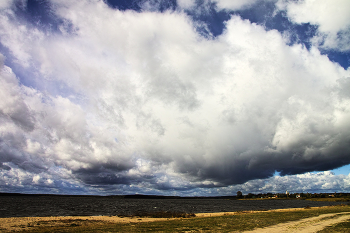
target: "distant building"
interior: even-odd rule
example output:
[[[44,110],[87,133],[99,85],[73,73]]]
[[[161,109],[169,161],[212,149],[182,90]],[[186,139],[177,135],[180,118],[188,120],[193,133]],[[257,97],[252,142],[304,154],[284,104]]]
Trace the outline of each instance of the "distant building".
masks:
[[[286,191],[286,195],[289,195],[289,193],[290,192]]]

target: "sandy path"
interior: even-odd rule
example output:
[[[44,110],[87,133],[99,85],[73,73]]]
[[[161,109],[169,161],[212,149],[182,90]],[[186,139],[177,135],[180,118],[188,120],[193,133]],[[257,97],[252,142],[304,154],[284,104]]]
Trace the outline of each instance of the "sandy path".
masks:
[[[175,220],[177,218],[169,218],[171,219],[163,218],[150,218],[144,217],[140,218],[134,217],[128,217],[106,216],[60,216],[56,217],[18,217],[4,218],[0,218],[0,232],[8,232],[28,230],[41,225],[44,226],[64,226],[72,224],[86,224],[94,222],[94,224],[102,224],[107,222],[112,223],[129,223],[159,221]],[[196,214],[196,217],[210,217],[228,215],[232,215],[236,212],[221,212],[219,213],[200,213]],[[252,211],[246,211],[249,212],[254,212]]]
[[[163,218],[148,218],[144,217],[140,218],[122,217],[110,216],[112,217],[106,216],[67,216],[65,217],[22,217],[4,218],[0,218],[0,232],[6,232],[21,231],[34,228],[41,225],[48,226],[64,226],[72,224],[92,223],[97,224],[103,224],[107,222],[114,223],[132,223],[139,222],[162,221],[167,220]]]
[[[134,217],[128,217],[106,216],[59,216],[57,217],[18,217],[4,218],[0,218],[0,232],[20,231],[33,228],[41,225],[50,226],[62,226],[69,225],[75,223],[84,223],[93,222],[96,224],[100,223],[102,224],[107,222],[112,223],[129,223],[159,221],[175,220],[177,218],[150,218],[144,217],[140,218]],[[236,212],[221,212],[219,213],[197,213],[195,217],[210,217],[228,215],[232,215]],[[248,212],[257,212],[255,211],[245,211]]]
[[[72,224],[84,225],[87,224],[105,224],[106,222],[113,223],[128,223],[175,220],[177,218],[172,218],[168,219],[164,218],[148,218],[144,217],[140,218],[134,217],[101,216],[67,216],[65,217],[24,217],[4,218],[0,218],[0,232],[11,232],[27,230],[40,226],[66,226]],[[264,228],[260,228],[253,231],[246,231],[249,232],[266,232],[270,233],[285,232],[294,232],[303,233],[316,232],[323,229],[325,227],[350,219],[350,212],[340,212],[342,213],[326,214],[315,217],[300,220],[276,225]],[[218,213],[197,213],[195,217],[209,217],[238,214],[236,212],[222,212]],[[298,211],[304,208],[294,208],[292,209],[286,209],[270,210],[276,212]],[[244,211],[238,213],[247,213],[260,212],[262,211]],[[314,207],[317,208],[324,208],[322,207]]]
[[[330,226],[350,219],[350,212],[344,212],[340,213],[330,214],[325,214],[315,217],[313,217],[291,222],[279,224],[272,226],[264,228],[259,228],[252,231],[247,231],[244,233],[272,233],[287,232],[310,233],[316,232],[321,230],[328,226]]]

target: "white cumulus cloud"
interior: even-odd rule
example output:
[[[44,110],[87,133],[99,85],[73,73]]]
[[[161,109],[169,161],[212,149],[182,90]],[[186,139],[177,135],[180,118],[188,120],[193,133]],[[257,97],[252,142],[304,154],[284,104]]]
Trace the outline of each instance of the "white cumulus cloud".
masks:
[[[350,51],[350,18],[349,14],[350,10],[350,2],[346,0],[326,0],[322,1],[310,0],[297,1],[281,0],[277,3],[277,7],[281,9],[286,10],[287,14],[291,21],[299,24],[308,23],[318,26],[318,30],[319,34],[313,39],[314,43],[320,45],[324,48],[329,49],[336,49],[342,51]]]
[[[252,188],[263,179],[270,177],[277,171],[284,175],[332,169],[350,163],[349,155],[350,117],[349,71],[332,62],[315,47],[309,50],[298,44],[288,46],[280,32],[274,30],[266,31],[265,28],[235,16],[228,20],[223,34],[215,38],[204,38],[197,32],[195,23],[183,12],[120,11],[109,7],[102,1],[53,1],[53,11],[61,20],[57,31],[45,31],[19,18],[10,8],[0,15],[0,42],[7,50],[1,58],[0,91],[0,168],[7,182],[16,187],[22,185],[40,185],[57,188],[65,186],[81,191],[93,186],[104,187],[116,185],[126,186],[131,190],[190,190],[198,188],[227,187],[237,184]],[[270,182],[288,182],[298,176],[287,176],[280,178],[270,178]],[[327,174],[327,181],[321,189],[327,189],[333,185]],[[345,181],[339,185],[344,189]],[[63,171],[62,177],[57,171]]]

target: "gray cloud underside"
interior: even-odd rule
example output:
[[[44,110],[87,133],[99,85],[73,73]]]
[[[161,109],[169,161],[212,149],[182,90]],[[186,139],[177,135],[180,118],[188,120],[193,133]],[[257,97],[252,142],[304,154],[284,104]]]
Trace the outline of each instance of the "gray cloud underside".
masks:
[[[267,31],[262,27],[234,16],[227,22],[224,33],[213,39],[204,38],[197,33],[194,23],[182,12],[123,12],[110,8],[101,1],[52,1],[56,15],[64,20],[59,33],[42,31],[17,18],[11,9],[0,5],[0,43],[10,52],[1,56],[0,90],[0,170],[10,180],[28,176],[28,183],[39,185],[38,175],[46,177],[41,185],[48,187],[78,182],[88,185],[112,185],[116,184],[162,190],[182,190],[206,187],[222,187],[270,177],[277,171],[285,175],[333,169],[350,163],[350,73],[320,53],[316,45],[309,50],[298,44],[288,46],[288,38],[276,31]],[[12,57],[17,69],[12,69],[6,64],[6,56]],[[15,76],[19,68],[22,76]],[[20,80],[32,84],[26,86]]]

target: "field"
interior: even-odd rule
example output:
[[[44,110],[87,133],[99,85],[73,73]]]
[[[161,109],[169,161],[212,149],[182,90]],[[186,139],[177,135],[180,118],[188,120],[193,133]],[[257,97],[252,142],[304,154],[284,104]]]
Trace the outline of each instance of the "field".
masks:
[[[188,218],[154,218],[134,216],[130,217],[103,216],[91,217],[38,217],[16,218],[0,218],[1,232],[15,231],[24,232],[238,232],[251,231],[258,228],[257,232],[267,232],[271,233],[276,232],[294,232],[307,229],[325,230],[321,232],[349,232],[350,205],[338,205],[340,206],[316,207],[311,207],[292,209],[261,211],[242,211],[227,213],[212,213],[198,214],[194,217],[188,216]],[[332,225],[334,227],[326,227]],[[266,229],[260,229],[265,227]]]

